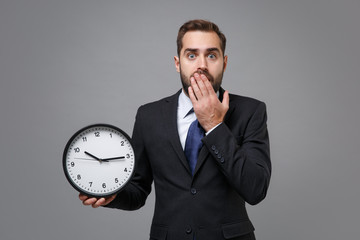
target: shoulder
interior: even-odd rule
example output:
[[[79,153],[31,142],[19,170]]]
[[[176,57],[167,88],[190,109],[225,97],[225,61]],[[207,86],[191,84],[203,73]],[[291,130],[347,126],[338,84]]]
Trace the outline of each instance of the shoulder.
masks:
[[[262,101],[251,97],[238,95],[234,94],[229,94],[230,101],[230,105],[231,104],[235,105],[235,107],[247,108],[252,109],[256,109],[260,107],[265,108],[266,106],[266,104]]]
[[[264,102],[257,99],[251,97],[243,96],[232,94],[229,95],[230,100],[227,120],[241,119],[245,121],[246,122],[250,121],[250,119],[261,119],[266,121],[267,117],[267,114],[266,105]]]
[[[151,102],[141,105],[138,109],[138,115],[139,113],[144,114],[155,114],[162,110],[164,106],[168,105],[168,104],[177,106],[178,98],[180,91],[178,91],[178,92],[170,96],[165,97],[161,99]]]

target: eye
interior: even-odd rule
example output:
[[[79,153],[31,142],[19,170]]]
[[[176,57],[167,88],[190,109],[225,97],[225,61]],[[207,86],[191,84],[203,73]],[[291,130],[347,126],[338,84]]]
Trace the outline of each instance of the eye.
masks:
[[[194,59],[196,57],[195,54],[188,54],[188,58],[190,59]]]
[[[210,54],[209,53],[208,58],[213,59],[217,58],[216,57],[216,55],[214,54]]]

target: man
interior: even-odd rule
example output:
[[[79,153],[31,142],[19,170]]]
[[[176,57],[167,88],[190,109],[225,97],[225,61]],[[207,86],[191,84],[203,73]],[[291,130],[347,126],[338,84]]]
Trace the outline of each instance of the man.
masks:
[[[174,95],[140,107],[137,114],[133,132],[133,141],[137,163],[136,173],[131,182],[123,191],[112,197],[96,199],[81,195],[79,197],[85,205],[102,206],[127,210],[134,210],[143,206],[154,181],[156,201],[154,215],[149,239],[185,240],[255,239],[253,226],[248,217],[245,207],[245,202],[255,205],[265,198],[270,180],[271,168],[265,104],[257,100],[230,94],[221,88],[222,78],[227,65],[227,59],[225,55],[226,39],[215,24],[202,20],[193,20],[186,23],[180,28],[177,39],[178,55],[174,57],[176,70],[180,73],[183,88]],[[187,154],[190,146],[198,156],[194,158]],[[206,133],[196,141],[195,132],[202,132]],[[200,150],[195,149],[194,145],[199,145]],[[194,141],[191,144],[187,142],[190,138]]]

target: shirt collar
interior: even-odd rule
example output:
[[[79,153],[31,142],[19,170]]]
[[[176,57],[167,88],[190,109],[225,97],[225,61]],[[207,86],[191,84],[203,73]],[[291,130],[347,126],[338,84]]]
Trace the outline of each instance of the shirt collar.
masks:
[[[192,103],[190,99],[184,92],[184,90],[182,90],[179,96],[178,103],[178,116],[182,118],[184,118],[193,107]]]

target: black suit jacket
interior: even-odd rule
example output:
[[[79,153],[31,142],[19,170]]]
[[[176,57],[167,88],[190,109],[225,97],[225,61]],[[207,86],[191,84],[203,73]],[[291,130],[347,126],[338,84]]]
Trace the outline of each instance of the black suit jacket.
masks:
[[[130,210],[134,210],[143,206],[154,182],[156,201],[150,235],[150,239],[182,240],[186,239],[193,240],[194,235],[197,240],[242,239],[255,239],[253,234],[254,228],[248,217],[245,207],[245,201],[252,205],[258,203],[265,197],[270,180],[271,168],[265,104],[257,100],[230,94],[229,109],[223,123],[202,139],[203,143],[193,177],[179,139],[177,127],[177,107],[180,91],[174,95],[155,102],[144,105],[138,109],[132,138],[137,162],[136,173],[132,180],[108,207]],[[220,101],[224,91],[220,89]]]

